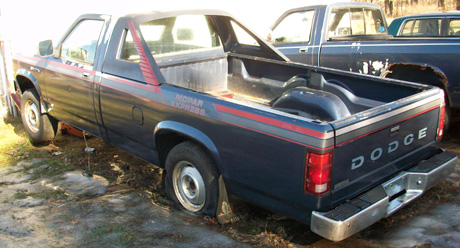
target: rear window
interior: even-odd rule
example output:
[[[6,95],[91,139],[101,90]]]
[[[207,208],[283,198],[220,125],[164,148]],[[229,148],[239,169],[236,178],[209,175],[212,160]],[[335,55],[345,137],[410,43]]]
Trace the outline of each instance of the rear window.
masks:
[[[331,37],[351,36],[360,35],[372,35],[386,33],[385,24],[384,26],[383,18],[379,9],[351,8],[337,8],[332,10],[329,17],[329,21],[328,36]]]
[[[139,26],[143,37],[147,44],[153,56],[170,55],[192,52],[199,50],[204,50],[212,48],[222,47],[219,37],[204,15],[183,15],[174,17],[159,19],[143,23]],[[121,59],[134,62],[138,61],[138,55],[130,32],[128,31],[124,41],[121,54]]]

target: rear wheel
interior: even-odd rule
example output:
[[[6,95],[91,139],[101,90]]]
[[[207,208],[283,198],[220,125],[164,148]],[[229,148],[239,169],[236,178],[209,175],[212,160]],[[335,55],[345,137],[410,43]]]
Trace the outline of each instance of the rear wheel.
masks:
[[[38,143],[51,140],[55,137],[57,129],[58,122],[52,117],[46,114],[42,114],[40,111],[40,105],[39,98],[38,94],[35,89],[30,89],[25,91],[21,99],[21,117],[24,127],[28,134],[30,138],[32,143]]]
[[[192,142],[184,142],[174,147],[169,153],[166,160],[166,173],[165,181],[166,191],[172,204],[180,208],[202,215],[214,217],[216,213],[218,201],[218,180],[219,174],[212,160],[206,152],[199,146]]]

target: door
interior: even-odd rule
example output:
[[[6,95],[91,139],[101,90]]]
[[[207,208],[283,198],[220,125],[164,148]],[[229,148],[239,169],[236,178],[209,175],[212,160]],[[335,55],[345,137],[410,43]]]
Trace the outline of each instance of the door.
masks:
[[[46,67],[46,83],[47,97],[52,106],[51,113],[57,118],[97,136],[100,136],[99,126],[98,126],[94,109],[94,90],[95,86],[94,81],[95,76],[94,63],[96,55],[96,50],[101,34],[104,20],[84,19],[75,25],[64,40],[59,45],[53,57],[51,57]]]

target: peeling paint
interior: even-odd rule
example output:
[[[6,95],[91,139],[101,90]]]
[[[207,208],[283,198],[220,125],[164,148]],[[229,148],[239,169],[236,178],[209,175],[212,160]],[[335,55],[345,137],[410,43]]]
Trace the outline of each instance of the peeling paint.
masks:
[[[360,50],[361,43],[359,42],[353,42],[352,45],[352,49],[356,47],[357,52],[359,50]]]
[[[388,66],[388,60],[387,58],[385,62],[381,61],[374,61],[370,60],[367,62],[362,62],[362,68],[358,68],[359,73],[376,75],[380,75]]]
[[[363,68],[362,73],[367,74],[369,73],[369,64],[367,62],[363,62]]]
[[[385,67],[383,62],[381,61],[375,61],[373,62],[372,63],[372,73],[373,75],[380,74],[380,71]]]

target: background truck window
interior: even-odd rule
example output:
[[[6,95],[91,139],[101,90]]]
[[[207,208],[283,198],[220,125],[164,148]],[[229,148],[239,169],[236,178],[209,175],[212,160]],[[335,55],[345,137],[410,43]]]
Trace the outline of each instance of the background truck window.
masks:
[[[382,17],[380,11],[376,9],[354,8],[338,8],[332,10],[329,19],[329,31],[328,33],[329,37],[351,36],[354,35],[370,35],[381,34],[386,32]]]
[[[449,22],[449,27],[448,34],[452,36],[460,36],[460,19],[451,19]]]
[[[441,19],[437,18],[426,18],[422,19],[413,20],[406,22],[403,29],[402,36],[440,36],[441,32]]]
[[[311,34],[313,22],[315,11],[310,9],[309,11],[299,12],[295,12],[285,17],[275,28],[272,33],[271,37],[271,41],[276,44],[289,43],[310,43],[311,38]]]

